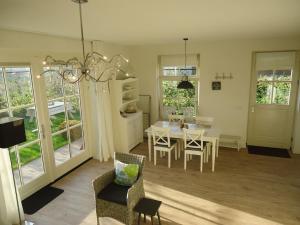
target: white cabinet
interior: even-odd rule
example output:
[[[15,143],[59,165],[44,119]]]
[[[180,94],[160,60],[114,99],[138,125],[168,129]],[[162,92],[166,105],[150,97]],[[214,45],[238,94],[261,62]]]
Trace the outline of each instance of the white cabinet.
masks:
[[[143,130],[142,111],[138,110],[136,104],[138,100],[138,80],[135,78],[131,78],[124,80],[116,80],[110,81],[111,91],[110,93],[112,102],[112,110],[114,142],[115,146],[117,152],[123,152],[127,153],[133,148],[140,143],[143,142]]]

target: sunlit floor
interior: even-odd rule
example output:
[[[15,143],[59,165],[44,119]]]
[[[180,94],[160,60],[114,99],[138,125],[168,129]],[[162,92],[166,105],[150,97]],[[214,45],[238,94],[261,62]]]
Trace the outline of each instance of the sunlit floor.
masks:
[[[160,212],[163,225],[178,224],[196,224],[219,225],[223,224],[246,225],[300,224],[300,156],[294,156],[290,159],[254,155],[250,155],[245,151],[238,152],[232,149],[221,149],[219,157],[216,162],[216,172],[211,172],[211,164],[205,164],[202,175],[199,170],[199,158],[195,157],[188,164],[188,170],[184,171],[182,158],[176,161],[172,158],[172,168],[167,169],[167,158],[158,158],[158,165],[154,166],[152,162],[146,162],[144,174],[144,183],[147,196],[163,201]],[[63,194],[33,215],[26,217],[37,224],[48,225],[56,224],[63,225],[96,225],[94,193],[92,186],[92,180],[113,167],[113,162],[100,163],[95,160],[91,160],[53,185],[65,189]],[[144,143],[137,147],[133,152],[146,155],[148,146]],[[120,224],[110,219],[104,218],[101,224]],[[147,223],[151,224],[148,219]]]
[[[39,158],[32,161],[21,167],[21,171],[22,177],[24,184],[26,184],[33,180],[44,173],[44,171],[43,162],[41,158]],[[83,143],[83,142],[82,138],[79,139],[71,143],[71,156],[70,155],[69,149],[67,145],[58,149],[54,152],[56,166],[64,162],[66,162],[72,156],[74,156],[80,153],[82,149]],[[20,177],[19,170],[15,170],[14,172],[17,185],[20,186]]]

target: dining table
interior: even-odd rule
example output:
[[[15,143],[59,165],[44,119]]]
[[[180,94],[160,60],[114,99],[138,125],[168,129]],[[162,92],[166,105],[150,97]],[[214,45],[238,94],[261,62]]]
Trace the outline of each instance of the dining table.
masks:
[[[189,129],[202,129],[204,130],[203,141],[211,143],[212,149],[212,170],[214,173],[215,167],[215,160],[218,155],[219,141],[221,133],[220,129],[213,126],[208,126],[200,125],[193,123],[185,123],[184,126],[185,127]],[[165,128],[170,128],[170,138],[182,139],[183,141],[184,137],[184,132],[182,127],[180,123],[178,122],[161,121],[157,121],[157,122],[153,124],[153,126]],[[152,135],[151,126],[144,131],[147,133],[148,137],[148,145],[149,157],[149,161],[151,161],[152,149]]]

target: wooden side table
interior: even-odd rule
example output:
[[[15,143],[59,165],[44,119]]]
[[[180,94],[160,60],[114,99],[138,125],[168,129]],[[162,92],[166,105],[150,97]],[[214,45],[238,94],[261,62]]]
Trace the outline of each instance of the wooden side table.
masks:
[[[146,220],[146,215],[152,216],[151,217],[151,221],[152,225],[153,225],[153,218],[157,213],[159,225],[161,225],[159,211],[158,211],[160,206],[162,202],[152,199],[146,198],[142,198],[137,204],[133,210],[139,213],[138,220],[138,225],[140,225],[141,214],[144,214],[144,223]]]

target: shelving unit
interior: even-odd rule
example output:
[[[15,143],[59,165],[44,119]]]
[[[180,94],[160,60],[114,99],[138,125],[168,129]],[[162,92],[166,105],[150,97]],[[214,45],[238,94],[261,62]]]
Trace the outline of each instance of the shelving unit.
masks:
[[[137,103],[139,99],[138,90],[138,79],[134,78],[129,78],[125,80],[114,80],[110,81],[111,89],[111,95],[113,118],[114,139],[115,147],[117,152],[123,152],[127,153],[133,148],[140,143],[143,142],[143,115],[141,110],[137,110]],[[136,110],[136,112],[132,111]]]

